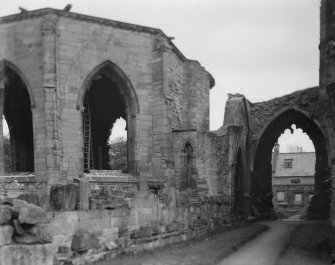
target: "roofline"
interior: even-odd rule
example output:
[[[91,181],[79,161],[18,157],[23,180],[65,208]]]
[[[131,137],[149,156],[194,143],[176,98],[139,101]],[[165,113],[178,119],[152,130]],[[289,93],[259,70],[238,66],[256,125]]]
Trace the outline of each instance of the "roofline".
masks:
[[[290,178],[294,178],[301,177],[299,178],[310,177],[315,177],[315,173],[314,175],[275,175],[272,177],[276,178],[280,177],[278,178],[286,178],[284,177]]]
[[[44,8],[30,11],[26,11],[19,13],[2,17],[0,17],[0,24],[5,24],[24,20],[34,18],[38,18],[48,14],[54,14],[58,16],[95,23],[107,26],[111,26],[122,29],[127,30],[146,33],[154,35],[159,35],[164,37],[172,48],[172,52],[174,52],[181,61],[194,61],[196,60],[187,59],[179,49],[175,45],[172,41],[161,29],[155,28],[129,23],[102,18],[97,17],[68,11],[51,8]],[[215,87],[215,80],[211,74],[205,69],[208,74],[209,79],[210,83],[210,88]]]
[[[285,152],[281,153],[281,152],[278,154],[315,154],[315,152]]]
[[[48,14],[55,14],[55,15],[73,19],[88,21],[88,22],[100,24],[108,26],[113,26],[122,29],[152,34],[153,35],[160,35],[166,38],[168,42],[172,47],[172,51],[174,51],[181,60],[184,61],[188,60],[174,44],[168,36],[160,29],[149,27],[123,22],[102,18],[87,15],[50,8],[43,8],[41,9],[33,10],[5,16],[0,18],[0,24],[5,24],[24,20],[34,18],[38,18]]]
[[[160,29],[149,27],[128,23],[113,20],[86,15],[78,13],[65,11],[66,10],[62,10],[51,8],[43,8],[41,9],[33,10],[5,16],[0,18],[0,24],[4,24],[23,20],[33,18],[41,17],[47,14],[56,14],[56,15],[75,19],[84,20],[95,23],[113,26],[117,26],[121,28],[148,33],[155,34],[164,34]]]

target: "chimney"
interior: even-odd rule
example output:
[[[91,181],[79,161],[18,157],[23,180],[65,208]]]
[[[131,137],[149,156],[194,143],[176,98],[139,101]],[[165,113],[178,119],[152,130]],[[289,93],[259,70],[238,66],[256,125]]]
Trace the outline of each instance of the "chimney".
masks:
[[[273,175],[275,174],[277,162],[279,154],[280,146],[278,143],[279,142],[276,142],[273,149],[272,158],[272,171]]]

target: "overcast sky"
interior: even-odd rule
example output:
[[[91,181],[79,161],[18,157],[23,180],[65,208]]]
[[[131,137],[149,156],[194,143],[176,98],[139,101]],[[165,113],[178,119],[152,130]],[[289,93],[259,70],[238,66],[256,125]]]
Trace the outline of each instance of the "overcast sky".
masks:
[[[210,126],[212,130],[218,129],[222,124],[227,93],[242,93],[252,102],[262,101],[288,94],[294,91],[318,85],[318,79],[319,55],[318,51],[319,35],[319,0],[93,0],[0,0],[0,16],[18,13],[18,6],[31,10],[47,7],[61,9],[70,2],[73,6],[71,11],[84,14],[116,20],[162,29],[166,35],[175,37],[174,43],[187,58],[197,60],[212,74],[216,81],[216,85],[211,91]],[[305,150],[311,148],[306,146]]]

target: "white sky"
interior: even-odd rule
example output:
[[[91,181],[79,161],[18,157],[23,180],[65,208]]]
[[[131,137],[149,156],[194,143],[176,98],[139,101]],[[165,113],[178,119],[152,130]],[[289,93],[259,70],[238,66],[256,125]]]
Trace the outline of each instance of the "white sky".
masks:
[[[214,130],[219,128],[222,124],[227,93],[242,93],[252,102],[268,100],[275,97],[279,97],[297,90],[318,85],[318,79],[319,55],[318,51],[319,35],[319,0],[145,0],[18,0],[0,0],[0,16],[18,13],[18,5],[30,10],[48,7],[61,9],[70,2],[73,6],[71,11],[79,13],[132,23],[161,29],[169,36],[175,37],[174,43],[187,58],[198,60],[214,77],[217,85],[211,90],[210,129]]]
[[[314,146],[309,136],[300,129],[296,129],[295,125],[292,126],[292,127],[294,131],[292,135],[290,129],[286,129],[284,133],[278,138],[278,142],[280,146],[280,152],[283,153],[296,152],[298,151],[298,147],[302,147],[304,152],[313,152],[315,151]]]

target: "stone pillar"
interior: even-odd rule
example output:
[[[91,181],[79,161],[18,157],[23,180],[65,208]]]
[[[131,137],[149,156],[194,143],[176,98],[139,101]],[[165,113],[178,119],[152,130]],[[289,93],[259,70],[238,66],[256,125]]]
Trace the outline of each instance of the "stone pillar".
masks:
[[[335,4],[333,0],[321,0],[320,21],[320,57],[319,78],[320,96],[322,100],[328,101],[329,108],[326,123],[327,123],[330,147],[331,165],[331,192],[332,196],[330,218],[333,229],[333,240],[335,243],[335,109],[334,105],[335,99],[335,22]],[[335,257],[335,251],[332,252],[333,256]]]
[[[231,187],[229,197],[230,195],[230,208],[232,212],[234,205],[234,198],[235,194],[234,189],[235,183],[234,181],[236,169],[235,167],[236,165],[236,160],[239,144],[240,139],[243,128],[242,126],[232,125],[227,128],[228,134],[228,143],[229,147],[228,152],[228,163],[229,171],[228,176],[227,185]]]
[[[161,36],[157,36],[155,40],[152,65],[153,73],[152,77],[153,83],[152,95],[151,100],[153,102],[149,103],[151,106],[152,124],[152,154],[150,158],[149,153],[146,159],[141,158],[139,159],[141,162],[140,169],[145,160],[150,161],[147,165],[152,168],[151,172],[147,171],[147,178],[152,177],[158,180],[162,178],[172,182],[171,177],[168,173],[166,161],[173,160],[169,151],[169,146],[172,146],[171,130],[168,118],[170,114],[169,104],[173,101],[169,94],[169,80],[171,72],[171,60],[172,52],[171,47],[167,40]],[[144,175],[142,171],[140,175]],[[140,137],[144,137],[141,134]]]
[[[79,210],[89,210],[89,204],[90,188],[89,181],[85,179],[79,179],[79,201],[78,205]]]
[[[135,133],[136,127],[136,115],[132,115],[128,113],[127,114],[127,121],[126,119],[127,127],[127,168],[129,173],[134,175],[138,175],[138,171],[137,167],[136,158],[137,157],[136,153],[138,141],[137,141]]]
[[[58,98],[57,85],[57,30],[58,16],[53,14],[48,14],[43,18],[41,30],[42,32],[43,66],[43,86],[45,98],[44,106],[45,118],[45,130],[46,152],[46,178],[49,185],[54,184],[60,181],[61,173],[61,139],[60,118],[60,114]]]
[[[5,171],[5,167],[4,150],[3,131],[3,118],[4,98],[4,88],[5,90],[4,83],[5,83],[4,80],[0,80],[0,174],[2,175]]]
[[[319,47],[320,51],[320,71],[319,75],[320,89],[320,94],[321,98],[326,99],[327,97],[327,90],[329,94],[329,89],[331,85],[335,83],[335,23],[334,25],[335,18],[334,14],[335,8],[335,3],[331,0],[322,0],[321,4],[320,17],[320,43]]]

